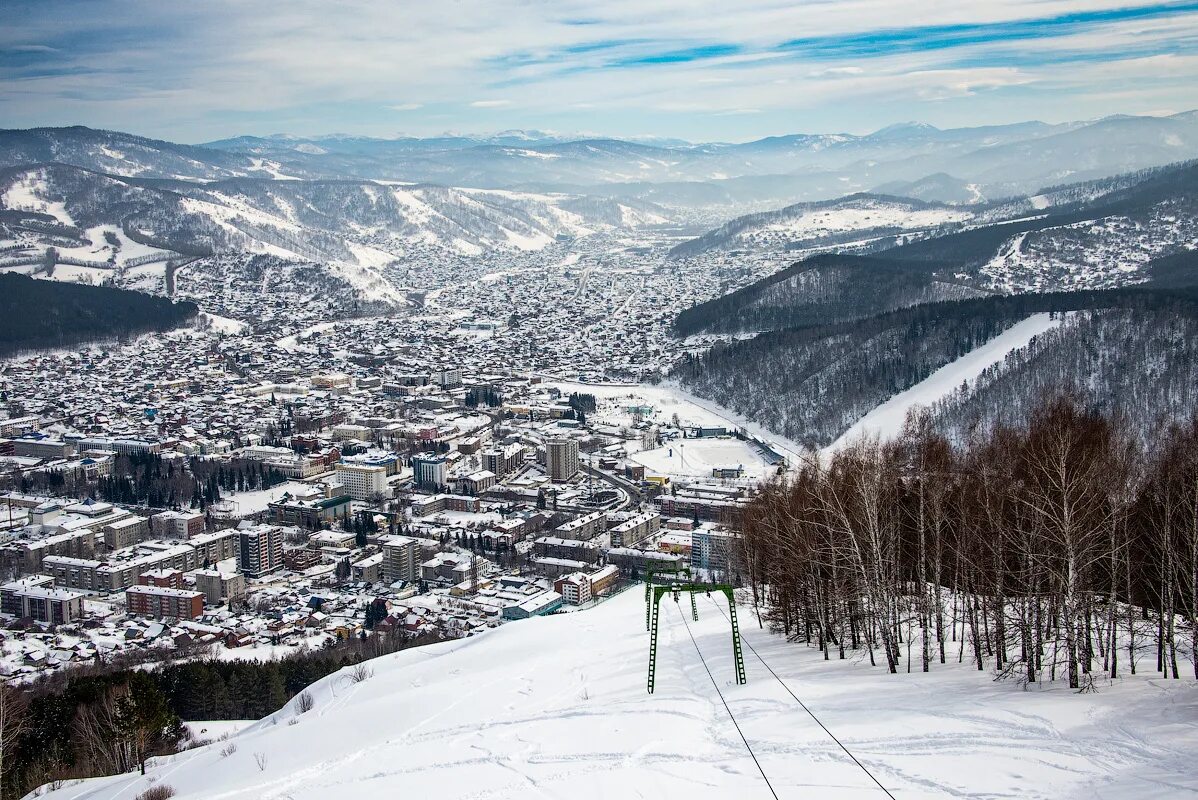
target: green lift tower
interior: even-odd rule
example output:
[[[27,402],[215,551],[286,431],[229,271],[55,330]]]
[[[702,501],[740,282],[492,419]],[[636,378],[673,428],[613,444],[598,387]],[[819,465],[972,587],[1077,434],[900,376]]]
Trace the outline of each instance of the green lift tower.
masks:
[[[651,585],[652,571],[646,579],[647,614],[650,636],[650,647],[647,689],[650,694],[654,693],[660,611],[659,607],[662,596],[671,593],[675,602],[679,601],[680,593],[685,592],[690,593],[693,619],[698,620],[695,594],[701,592],[709,596],[714,591],[724,593],[728,600],[732,637],[734,661],[738,684],[746,684],[746,678],[741,641],[737,619],[733,589],[730,585],[699,583],[675,579],[663,585]],[[689,579],[689,570],[685,571]]]

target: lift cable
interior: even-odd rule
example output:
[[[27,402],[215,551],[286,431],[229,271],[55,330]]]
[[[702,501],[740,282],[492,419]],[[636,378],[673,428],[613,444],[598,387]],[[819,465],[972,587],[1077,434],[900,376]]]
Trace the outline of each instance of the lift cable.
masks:
[[[713,675],[699,647],[681,606],[679,606],[678,610],[701,662],[737,731],[774,799],[779,800],[778,796],[752,748],[740,727]]]
[[[744,639],[744,643],[762,664],[800,706],[861,770],[865,772],[870,778],[891,800],[895,800],[894,796],[864,764],[846,747],[790,688],[748,641]],[[723,609],[712,599],[713,605],[724,615]]]

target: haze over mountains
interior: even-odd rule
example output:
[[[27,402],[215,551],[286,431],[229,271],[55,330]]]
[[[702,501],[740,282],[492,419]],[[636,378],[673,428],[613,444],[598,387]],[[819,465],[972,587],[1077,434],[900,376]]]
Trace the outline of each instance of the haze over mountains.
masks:
[[[193,147],[85,127],[0,131],[0,163],[7,166],[57,161],[98,171],[139,177],[208,180],[232,177],[392,180],[480,188],[523,189],[646,199],[680,207],[726,206],[751,208],[838,197],[860,191],[876,191],[942,202],[981,201],[1034,193],[1044,186],[1097,178],[1198,157],[1198,113],[1188,112],[1166,117],[1118,117],[1052,125],[1038,122],[945,130],[918,123],[894,125],[868,135],[799,133],[737,144],[721,143],[696,144],[605,139],[573,139],[538,133],[511,132],[490,137],[455,136],[389,139],[343,136],[313,138],[240,136]]]

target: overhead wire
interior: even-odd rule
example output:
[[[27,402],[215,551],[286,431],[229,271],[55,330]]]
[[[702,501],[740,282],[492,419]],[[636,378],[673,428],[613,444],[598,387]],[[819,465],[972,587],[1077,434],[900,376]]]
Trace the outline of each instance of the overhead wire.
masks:
[[[893,795],[881,782],[844,744],[795,693],[749,642],[742,637],[742,641],[785,690],[798,704],[841,749],[891,800],[895,800]],[[715,600],[709,597],[712,603],[727,620],[728,616]]]

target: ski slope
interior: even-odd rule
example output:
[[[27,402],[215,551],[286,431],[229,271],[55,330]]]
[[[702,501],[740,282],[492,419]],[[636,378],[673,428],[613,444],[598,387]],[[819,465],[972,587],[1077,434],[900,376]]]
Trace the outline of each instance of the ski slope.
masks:
[[[1038,313],[1020,321],[989,341],[942,367],[914,386],[893,396],[860,419],[824,451],[828,453],[836,452],[850,442],[863,436],[877,436],[884,440],[893,438],[900,433],[909,411],[918,406],[927,406],[941,399],[965,383],[971,384],[989,367],[1002,361],[1009,353],[1027,346],[1034,337],[1058,326],[1063,319],[1059,315],[1054,319],[1050,313]]]
[[[746,647],[747,685],[735,685],[728,627],[714,600],[699,597],[700,621],[692,622],[668,597],[663,600],[656,694],[646,694],[647,645],[643,593],[637,586],[591,610],[512,623],[479,637],[403,652],[370,662],[373,677],[355,685],[343,671],[313,685],[314,709],[299,716],[292,705],[218,743],[155,761],[148,776],[129,774],[66,785],[45,795],[56,800],[130,800],[154,782],[173,786],[179,800],[351,800],[389,796],[454,800],[490,798],[675,798],[755,800],[772,796],[713,685],[718,685],[778,798],[879,798],[886,797],[787,693],[788,685],[897,798],[1066,798],[1189,797],[1198,791],[1198,683],[1153,679],[1146,658],[1140,674],[1083,696],[1061,688],[1023,689],[953,662],[928,674],[891,675],[860,661],[824,662],[818,652],[757,629],[749,608],[740,609],[744,638],[779,675],[776,679]]]

